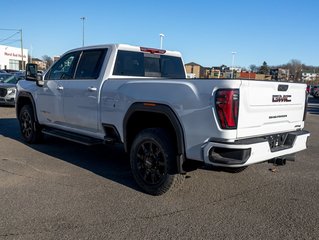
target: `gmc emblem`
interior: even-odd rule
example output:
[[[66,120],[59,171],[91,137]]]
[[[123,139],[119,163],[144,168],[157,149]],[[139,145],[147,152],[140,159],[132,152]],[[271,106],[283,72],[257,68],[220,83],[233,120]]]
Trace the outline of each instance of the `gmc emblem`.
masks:
[[[291,102],[291,95],[273,95],[272,98],[272,102]]]

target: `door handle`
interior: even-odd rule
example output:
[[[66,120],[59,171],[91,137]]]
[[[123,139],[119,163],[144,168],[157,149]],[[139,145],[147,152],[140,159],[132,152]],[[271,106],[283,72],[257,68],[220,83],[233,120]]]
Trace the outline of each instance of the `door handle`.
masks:
[[[58,90],[62,91],[64,88],[63,86],[58,86],[57,89]]]
[[[88,87],[88,89],[90,92],[97,91],[97,88],[95,87]]]

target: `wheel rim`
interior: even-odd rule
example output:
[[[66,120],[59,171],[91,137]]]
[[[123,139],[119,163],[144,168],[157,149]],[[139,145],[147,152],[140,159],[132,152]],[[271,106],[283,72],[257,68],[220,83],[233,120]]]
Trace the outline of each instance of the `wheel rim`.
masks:
[[[161,182],[166,173],[166,169],[164,153],[158,144],[152,141],[146,141],[142,143],[141,143],[139,147],[138,146],[137,157],[137,169],[140,176],[146,183],[151,184],[157,184]]]
[[[21,127],[23,135],[27,138],[30,138],[32,134],[32,120],[30,114],[27,112],[23,112],[22,116],[21,117]]]

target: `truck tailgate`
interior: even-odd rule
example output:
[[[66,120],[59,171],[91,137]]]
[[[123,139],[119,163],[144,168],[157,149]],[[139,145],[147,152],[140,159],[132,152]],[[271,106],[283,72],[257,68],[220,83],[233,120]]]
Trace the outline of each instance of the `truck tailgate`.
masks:
[[[279,82],[263,81],[249,81],[243,80],[240,89],[240,102],[237,133],[237,138],[243,138],[268,134],[275,133],[293,131],[297,129],[303,128],[303,118],[305,106],[305,96],[306,85],[304,84]]]

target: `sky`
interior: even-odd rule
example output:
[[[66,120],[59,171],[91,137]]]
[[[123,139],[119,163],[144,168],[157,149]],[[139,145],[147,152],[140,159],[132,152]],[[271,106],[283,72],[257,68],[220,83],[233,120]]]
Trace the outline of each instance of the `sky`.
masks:
[[[225,65],[231,66],[234,60],[234,65],[248,68],[252,64],[259,66],[265,61],[271,66],[289,63],[291,59],[296,59],[307,65],[319,66],[319,0],[269,0],[265,1],[257,0],[231,0],[225,1],[203,0],[190,1],[184,0],[130,0],[78,0],[74,1],[68,0],[41,1],[37,0],[1,0],[0,29],[0,45],[6,45],[20,47],[18,34],[4,41],[16,32],[2,29],[22,29],[23,35],[23,47],[28,49],[33,57],[42,58],[43,55],[54,56],[61,55],[68,50],[82,46],[83,22],[80,18],[85,16],[84,25],[84,45],[92,45],[114,43],[122,43],[140,46],[160,48],[160,33],[164,33],[163,44],[163,49],[181,51],[185,63],[194,62],[206,67]]]

